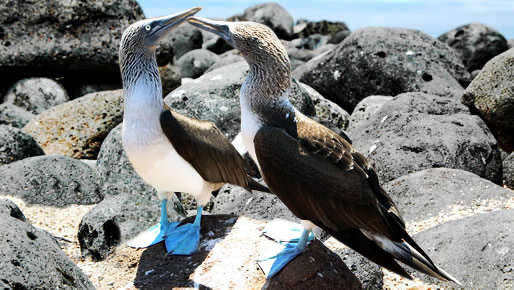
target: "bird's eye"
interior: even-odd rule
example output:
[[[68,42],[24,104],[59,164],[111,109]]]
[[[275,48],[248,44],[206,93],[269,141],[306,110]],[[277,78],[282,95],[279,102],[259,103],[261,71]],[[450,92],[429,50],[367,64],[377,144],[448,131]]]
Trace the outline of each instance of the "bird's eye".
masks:
[[[150,31],[151,27],[150,25],[146,25],[145,28],[147,31]]]

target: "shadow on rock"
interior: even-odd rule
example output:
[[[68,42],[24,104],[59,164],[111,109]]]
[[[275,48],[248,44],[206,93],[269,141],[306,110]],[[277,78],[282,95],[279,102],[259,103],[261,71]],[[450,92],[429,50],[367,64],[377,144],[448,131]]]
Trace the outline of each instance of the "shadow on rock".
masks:
[[[133,284],[137,289],[159,289],[181,287],[193,287],[203,289],[208,289],[208,287],[195,283],[190,277],[194,272],[198,266],[202,264],[216,244],[220,241],[231,231],[232,227],[238,218],[231,215],[205,215],[202,217],[200,246],[197,252],[190,256],[183,256],[167,255],[165,248],[164,243],[160,243],[145,250],[142,255],[138,267],[136,277]],[[194,216],[186,218],[182,223],[193,223]]]

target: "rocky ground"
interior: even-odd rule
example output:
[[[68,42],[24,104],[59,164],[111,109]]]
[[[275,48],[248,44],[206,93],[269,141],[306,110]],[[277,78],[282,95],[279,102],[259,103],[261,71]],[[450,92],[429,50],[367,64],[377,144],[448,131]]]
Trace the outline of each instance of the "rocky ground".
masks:
[[[74,2],[53,0],[43,5],[10,0],[0,3],[0,209],[0,287],[18,289],[45,288],[114,289],[196,288],[233,289],[339,288],[344,289],[416,289],[455,288],[455,284],[443,283],[417,273],[411,282],[371,263],[333,238],[317,232],[319,240],[271,281],[267,281],[257,261],[278,244],[261,233],[268,223],[298,221],[276,197],[261,192],[252,193],[226,184],[208,206],[202,226],[202,239],[199,251],[190,257],[165,256],[162,244],[140,250],[127,247],[124,242],[158,221],[158,200],[154,190],[142,181],[133,170],[120,144],[123,101],[116,54],[123,28],[144,16],[136,0]],[[466,288],[513,289],[514,215],[514,137],[514,47],[499,32],[478,22],[464,25],[434,38],[420,31],[398,28],[364,28],[351,32],[344,22],[296,20],[276,2],[251,7],[228,20],[250,20],[270,25],[286,47],[294,70],[291,101],[303,113],[345,137],[374,163],[381,183],[399,207],[409,231],[435,262],[462,281]],[[163,41],[157,55],[166,103],[179,112],[213,122],[231,139],[237,137],[240,125],[239,90],[249,68],[243,58],[222,39],[184,23]],[[196,204],[189,195],[173,196],[167,212],[174,221],[192,214]]]

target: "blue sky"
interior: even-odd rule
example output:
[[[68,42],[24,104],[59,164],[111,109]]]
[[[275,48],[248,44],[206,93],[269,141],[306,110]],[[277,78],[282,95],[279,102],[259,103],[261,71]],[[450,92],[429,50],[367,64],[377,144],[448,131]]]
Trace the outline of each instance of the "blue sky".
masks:
[[[503,34],[507,39],[514,38],[514,0],[376,0],[288,0],[286,1],[276,1],[288,10],[295,19],[305,18],[312,20],[319,20],[323,19],[343,21],[353,30],[361,27],[372,26],[380,26],[401,27],[419,29],[435,37],[458,26],[472,22],[481,22],[494,28]],[[146,16],[151,17],[166,15],[195,6],[204,7],[199,16],[224,18],[240,13],[247,7],[268,1],[230,0],[205,0],[201,1],[191,0],[137,0],[143,9]]]

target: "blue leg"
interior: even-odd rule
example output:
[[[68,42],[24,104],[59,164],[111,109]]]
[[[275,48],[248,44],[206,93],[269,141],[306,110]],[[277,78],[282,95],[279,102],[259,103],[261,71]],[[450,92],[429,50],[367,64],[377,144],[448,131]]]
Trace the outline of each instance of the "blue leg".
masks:
[[[202,212],[202,208],[200,205],[197,210],[197,214],[195,220],[193,224],[187,224],[180,226],[176,228],[171,232],[169,232],[165,239],[166,248],[169,254],[178,255],[190,255],[197,250],[199,244],[200,236],[200,227]]]
[[[269,279],[275,275],[291,261],[297,256],[303,252],[306,246],[311,239],[310,236],[310,231],[304,229],[300,238],[290,241],[280,253],[273,257],[267,259],[275,259],[268,274],[267,278]]]
[[[166,233],[172,231],[179,223],[177,222],[169,223],[167,217],[167,200],[163,199],[161,203],[161,215],[159,223],[151,227],[147,230],[141,233],[133,239],[127,242],[128,246],[136,248],[143,248],[151,246],[164,240]]]

